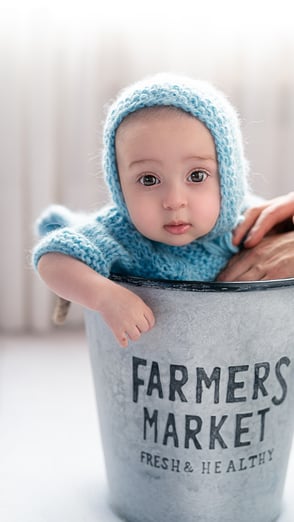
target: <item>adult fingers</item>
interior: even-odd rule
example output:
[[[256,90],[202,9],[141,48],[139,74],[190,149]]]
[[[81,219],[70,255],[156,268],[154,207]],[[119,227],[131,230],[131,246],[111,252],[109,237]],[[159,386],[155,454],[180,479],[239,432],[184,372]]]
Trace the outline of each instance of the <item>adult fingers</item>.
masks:
[[[235,230],[233,238],[233,243],[238,246],[245,236],[244,246],[248,248],[252,248],[260,242],[262,238],[276,226],[284,222],[292,220],[294,224],[294,191],[283,196],[280,196],[268,201],[261,205],[247,210],[244,215],[244,220]]]
[[[285,198],[282,198],[274,203],[265,208],[258,217],[244,242],[244,246],[249,249],[259,243],[262,238],[271,230],[277,225],[283,222],[292,217],[294,210],[294,200],[285,200]]]
[[[261,207],[254,207],[249,209],[245,212],[243,221],[237,226],[233,233],[233,242],[236,246],[240,244],[240,243],[253,226],[261,213],[265,207],[263,206],[259,206]]]

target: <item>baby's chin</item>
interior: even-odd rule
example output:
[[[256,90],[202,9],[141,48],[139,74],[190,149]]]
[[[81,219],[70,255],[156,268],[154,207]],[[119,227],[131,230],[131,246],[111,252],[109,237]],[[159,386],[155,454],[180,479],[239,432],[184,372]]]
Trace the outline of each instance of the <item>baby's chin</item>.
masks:
[[[197,238],[193,237],[185,238],[181,236],[175,236],[164,238],[159,238],[151,235],[147,238],[149,239],[154,242],[155,242],[169,246],[179,247],[183,247],[188,245],[192,243],[198,239],[198,236]]]

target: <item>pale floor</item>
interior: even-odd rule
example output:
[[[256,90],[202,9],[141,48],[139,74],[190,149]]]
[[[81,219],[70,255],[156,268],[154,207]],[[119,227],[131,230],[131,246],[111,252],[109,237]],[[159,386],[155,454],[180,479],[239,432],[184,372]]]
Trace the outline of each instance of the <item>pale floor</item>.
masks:
[[[67,332],[63,330],[46,337],[0,337],[0,522],[117,522],[118,518],[110,511],[107,501],[107,487],[97,420],[91,372],[85,337],[82,332]],[[278,522],[294,522],[294,451],[292,451],[284,498],[284,511]]]

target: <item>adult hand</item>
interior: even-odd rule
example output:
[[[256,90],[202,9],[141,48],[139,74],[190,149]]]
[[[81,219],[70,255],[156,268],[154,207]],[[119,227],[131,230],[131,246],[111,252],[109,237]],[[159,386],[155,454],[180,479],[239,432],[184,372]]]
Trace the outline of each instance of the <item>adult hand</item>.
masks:
[[[265,235],[269,233],[282,232],[293,229],[294,217],[294,192],[289,193],[289,194],[272,199],[247,210],[244,215],[244,220],[236,229],[234,233],[233,242],[235,245],[239,245],[243,238],[245,237],[243,244],[245,248],[251,248],[258,244]]]
[[[244,215],[245,219],[237,228],[234,233],[233,242],[235,245],[239,245],[243,239],[243,248],[238,254],[233,257],[225,268],[218,277],[218,281],[233,281],[239,280],[243,281],[269,279],[276,279],[294,277],[294,231],[290,232],[289,230],[293,230],[294,217],[294,191],[284,196],[281,196],[265,202],[258,206],[249,209]]]
[[[294,231],[290,232],[282,233],[267,236],[260,241],[255,247],[243,249],[239,253],[232,257],[228,264],[220,274],[217,280],[221,282],[280,279],[294,277]]]

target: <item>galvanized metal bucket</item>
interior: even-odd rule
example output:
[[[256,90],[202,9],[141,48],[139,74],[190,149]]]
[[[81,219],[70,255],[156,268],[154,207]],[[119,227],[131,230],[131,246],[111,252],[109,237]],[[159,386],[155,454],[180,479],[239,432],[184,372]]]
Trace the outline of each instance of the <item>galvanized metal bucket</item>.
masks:
[[[268,522],[275,521],[281,510],[283,491],[293,433],[294,417],[294,279],[246,283],[177,283],[115,278],[119,283],[138,293],[153,310],[156,317],[156,327],[126,349],[119,347],[113,335],[98,314],[85,310],[85,318],[95,384],[99,417],[112,507],[124,519],[130,522]]]

